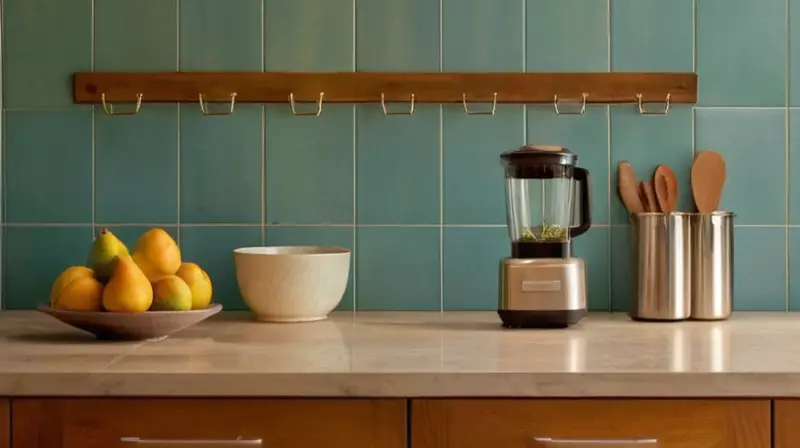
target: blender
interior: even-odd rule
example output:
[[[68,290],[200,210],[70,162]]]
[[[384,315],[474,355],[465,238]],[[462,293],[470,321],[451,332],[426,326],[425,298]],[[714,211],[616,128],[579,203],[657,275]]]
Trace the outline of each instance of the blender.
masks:
[[[505,152],[500,156],[505,166],[507,211],[507,221],[512,247],[512,256],[503,259],[500,264],[500,292],[498,313],[505,328],[565,328],[578,322],[587,312],[586,270],[584,260],[572,256],[571,239],[586,232],[591,226],[591,179],[587,170],[577,167],[577,155],[564,148],[556,146],[529,145]]]

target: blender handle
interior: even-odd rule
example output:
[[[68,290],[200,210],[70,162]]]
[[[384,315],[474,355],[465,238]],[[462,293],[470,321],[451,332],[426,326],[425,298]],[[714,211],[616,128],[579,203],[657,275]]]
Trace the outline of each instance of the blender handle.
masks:
[[[588,231],[591,226],[591,196],[592,192],[591,183],[591,177],[589,173],[586,169],[576,167],[574,173],[574,179],[580,182],[581,186],[581,202],[580,206],[581,214],[581,220],[579,226],[569,228],[569,234],[570,238],[578,236]]]

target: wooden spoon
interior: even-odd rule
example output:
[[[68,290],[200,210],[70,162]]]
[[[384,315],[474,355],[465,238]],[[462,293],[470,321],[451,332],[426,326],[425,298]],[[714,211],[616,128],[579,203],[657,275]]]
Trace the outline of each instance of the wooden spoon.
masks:
[[[657,167],[654,174],[653,182],[656,196],[661,210],[665,213],[669,213],[674,212],[677,206],[678,190],[678,184],[676,176],[673,170],[669,166],[661,164]]]
[[[641,213],[646,211],[640,198],[639,191],[639,184],[632,166],[626,161],[621,161],[618,165],[618,191],[621,199],[624,205],[630,214]]]
[[[691,185],[693,197],[697,208],[700,213],[710,213],[716,211],[719,205],[723,189],[726,179],[726,165],[724,159],[718,152],[711,150],[705,150],[697,153],[694,160],[691,170]]]
[[[642,181],[640,184],[642,195],[644,197],[643,202],[646,201],[645,209],[649,212],[660,212],[659,204],[656,198],[652,183],[649,181]]]

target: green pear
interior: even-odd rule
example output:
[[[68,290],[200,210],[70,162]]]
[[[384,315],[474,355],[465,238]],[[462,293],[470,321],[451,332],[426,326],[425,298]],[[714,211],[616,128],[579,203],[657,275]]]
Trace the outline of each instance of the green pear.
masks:
[[[128,250],[124,243],[117,238],[112,232],[104,228],[96,238],[92,246],[88,259],[88,265],[94,271],[97,278],[105,283],[111,276],[115,265],[115,259],[120,256],[129,254]]]

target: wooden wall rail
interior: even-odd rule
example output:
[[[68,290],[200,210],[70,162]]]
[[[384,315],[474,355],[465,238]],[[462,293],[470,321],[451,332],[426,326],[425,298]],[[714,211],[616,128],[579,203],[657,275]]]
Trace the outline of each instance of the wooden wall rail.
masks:
[[[200,94],[209,102],[229,102],[233,92],[237,103],[287,103],[290,93],[296,102],[317,102],[323,92],[325,103],[359,103],[380,102],[382,94],[386,102],[408,102],[413,94],[417,103],[461,103],[466,95],[467,102],[493,102],[496,92],[496,103],[553,103],[555,94],[562,101],[578,101],[587,93],[585,103],[637,103],[637,93],[642,95],[642,102],[664,103],[668,94],[672,103],[697,103],[697,75],[692,73],[401,73],[360,72],[322,73],[268,72],[193,72],[137,73],[83,72],[74,76],[74,102],[79,103],[100,103],[102,94],[107,102],[135,102],[140,93],[142,102],[197,102]]]

